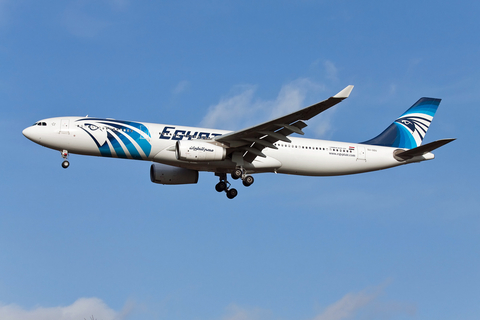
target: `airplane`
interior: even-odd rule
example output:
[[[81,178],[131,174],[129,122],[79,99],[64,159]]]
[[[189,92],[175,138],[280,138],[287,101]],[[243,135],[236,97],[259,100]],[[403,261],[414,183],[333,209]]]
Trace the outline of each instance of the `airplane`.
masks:
[[[88,117],[58,117],[41,120],[23,130],[23,135],[32,141],[45,147],[60,151],[63,158],[62,167],[69,168],[69,153],[85,155],[151,161],[150,178],[153,183],[169,185],[198,183],[199,171],[213,172],[220,180],[215,186],[216,191],[225,193],[229,199],[235,198],[238,192],[227,179],[228,174],[233,180],[241,179],[244,186],[251,186],[254,181],[252,174],[269,172],[305,176],[332,176],[354,174],[379,170],[434,159],[432,151],[456,139],[442,139],[422,145],[423,139],[442,99],[430,98],[421,98],[381,133],[368,141],[356,143],[289,137],[293,134],[304,135],[305,122],[349,97],[354,86],[349,85],[335,95],[323,101],[281,117],[238,131],[229,131],[203,128]]]

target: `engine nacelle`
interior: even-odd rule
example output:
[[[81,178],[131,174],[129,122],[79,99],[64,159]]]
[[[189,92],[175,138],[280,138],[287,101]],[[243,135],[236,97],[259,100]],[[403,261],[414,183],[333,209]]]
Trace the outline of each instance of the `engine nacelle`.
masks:
[[[220,161],[225,159],[226,155],[226,149],[220,146],[215,145],[202,141],[194,140],[189,141],[177,141],[175,151],[177,160],[192,161]]]
[[[150,178],[153,183],[168,185],[181,184],[196,184],[198,181],[199,175],[198,171],[166,165],[157,163],[151,164],[150,173]]]

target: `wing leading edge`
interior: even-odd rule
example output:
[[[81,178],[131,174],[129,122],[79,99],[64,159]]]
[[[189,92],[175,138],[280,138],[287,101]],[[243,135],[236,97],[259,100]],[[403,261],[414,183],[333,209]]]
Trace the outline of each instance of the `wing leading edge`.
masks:
[[[252,162],[257,156],[266,157],[261,151],[265,148],[270,148],[277,149],[274,143],[278,141],[290,142],[288,136],[294,133],[304,135],[302,129],[308,125],[302,120],[308,120],[337,104],[348,97],[353,89],[353,85],[349,85],[335,95],[323,101],[284,116],[244,129],[219,136],[215,140],[229,146],[229,153],[234,152],[240,152],[243,157],[243,161]]]

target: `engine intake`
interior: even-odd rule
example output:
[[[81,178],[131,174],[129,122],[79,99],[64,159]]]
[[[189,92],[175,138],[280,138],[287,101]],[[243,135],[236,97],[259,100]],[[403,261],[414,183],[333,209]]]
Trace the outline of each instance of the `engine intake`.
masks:
[[[198,171],[166,165],[164,164],[155,163],[151,165],[150,172],[150,178],[153,183],[168,185],[183,184],[196,184],[198,181],[199,175]]]
[[[177,141],[176,144],[175,151],[177,160],[192,161],[221,161],[225,159],[226,155],[226,149],[221,146],[219,146],[201,141]]]

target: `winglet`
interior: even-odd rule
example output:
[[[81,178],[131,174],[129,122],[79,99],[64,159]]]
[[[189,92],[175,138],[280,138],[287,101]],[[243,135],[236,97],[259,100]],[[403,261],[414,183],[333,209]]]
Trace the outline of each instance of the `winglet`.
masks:
[[[348,98],[354,86],[352,85],[350,85],[348,86],[334,96],[332,97],[337,98]]]

